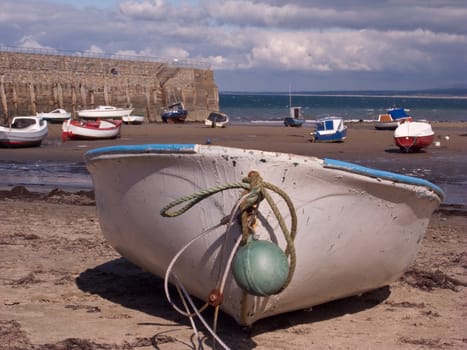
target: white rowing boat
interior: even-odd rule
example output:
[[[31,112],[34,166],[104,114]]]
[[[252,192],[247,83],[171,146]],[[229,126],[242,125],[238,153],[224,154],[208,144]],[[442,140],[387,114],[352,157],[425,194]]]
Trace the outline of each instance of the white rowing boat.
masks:
[[[399,278],[413,261],[420,247],[431,216],[443,199],[443,190],[426,180],[368,168],[341,161],[280,153],[206,145],[149,144],[105,147],[88,151],[85,158],[94,183],[97,209],[103,234],[120,254],[144,269],[173,282],[180,283],[188,293],[222,309],[242,325],[250,325],[259,319],[286,312],[305,308],[386,286]],[[247,208],[241,221],[236,208],[245,191],[250,191],[249,199],[255,198],[254,191],[259,190],[268,192],[278,211],[273,211],[265,199],[256,207]],[[190,201],[195,205],[172,218],[173,213]],[[236,245],[243,235],[252,240],[238,249]],[[250,188],[250,183],[260,179],[254,176],[241,180],[257,172],[263,181]],[[268,262],[261,268],[263,249]],[[235,256],[233,264],[228,261]]]

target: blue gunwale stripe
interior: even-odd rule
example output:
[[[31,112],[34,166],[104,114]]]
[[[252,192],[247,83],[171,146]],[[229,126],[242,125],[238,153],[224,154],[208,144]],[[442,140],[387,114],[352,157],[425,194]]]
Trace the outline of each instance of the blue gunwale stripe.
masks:
[[[120,153],[135,154],[156,153],[195,153],[195,144],[142,144],[138,145],[120,145],[103,147],[90,150],[85,153],[86,158],[99,156],[100,155],[104,155]]]
[[[359,165],[343,161],[336,160],[327,158],[324,158],[324,167],[328,168],[337,169],[359,174],[368,176],[376,178],[380,178],[397,182],[415,185],[423,186],[429,188],[440,196],[441,200],[445,197],[445,193],[441,188],[434,184],[424,179],[414,177],[381,170],[374,169]]]

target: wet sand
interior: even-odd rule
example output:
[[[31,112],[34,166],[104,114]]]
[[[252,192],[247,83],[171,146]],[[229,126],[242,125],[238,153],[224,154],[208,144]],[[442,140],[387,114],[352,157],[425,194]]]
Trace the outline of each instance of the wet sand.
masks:
[[[174,311],[164,298],[162,280],[140,270],[119,256],[102,237],[92,192],[66,193],[58,190],[47,193],[30,193],[21,187],[0,194],[0,349],[91,349],[193,349],[189,322]],[[467,298],[467,215],[453,207],[442,207],[432,218],[422,248],[413,264],[400,280],[384,288],[359,296],[345,299],[259,321],[250,330],[242,329],[227,315],[221,313],[218,328],[218,335],[233,349],[467,349]],[[212,144],[286,152],[356,161],[370,161],[376,157],[388,157],[397,161],[407,161],[407,157],[426,161],[427,166],[441,155],[449,156],[467,151],[467,124],[434,124],[440,146],[418,154],[401,154],[394,146],[391,132],[377,131],[370,126],[357,124],[349,127],[349,140],[341,144],[318,144],[309,142],[309,128],[301,128],[233,126],[225,129],[205,128],[198,124],[124,126],[121,139],[109,141],[69,141],[61,145],[59,127],[53,125],[43,147],[27,149],[0,149],[0,160],[25,161],[47,160],[81,161],[85,151],[91,148],[114,144],[151,143],[205,143],[209,140]],[[208,322],[213,314],[207,313]],[[211,348],[207,339],[206,349]]]
[[[209,143],[216,145],[292,153],[311,156],[334,158],[344,160],[355,160],[370,159],[376,157],[385,157],[389,159],[407,159],[406,154],[400,152],[393,142],[393,131],[375,130],[371,123],[353,123],[349,125],[348,138],[344,143],[314,143],[310,141],[311,125],[300,128],[287,128],[282,126],[234,125],[222,129],[205,127],[200,123],[170,125],[169,124],[124,125],[120,138],[112,140],[76,141],[62,142],[60,125],[54,124],[49,125],[49,134],[40,148],[6,149],[0,148],[0,160],[27,161],[47,160],[82,161],[84,153],[91,148],[113,145],[155,143],[197,143],[204,144]],[[411,155],[412,158],[429,158],[433,155],[444,154],[464,153],[467,149],[467,123],[445,123],[441,122],[432,124],[435,135],[435,141],[441,142],[439,147],[432,146],[429,151]]]

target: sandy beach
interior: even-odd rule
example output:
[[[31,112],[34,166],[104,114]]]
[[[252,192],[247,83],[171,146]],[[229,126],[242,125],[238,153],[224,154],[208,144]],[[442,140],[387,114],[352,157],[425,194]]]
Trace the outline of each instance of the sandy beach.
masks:
[[[46,193],[34,193],[20,187],[0,193],[0,349],[60,350],[135,349],[194,349],[189,321],[175,312],[165,299],[162,280],[137,268],[118,255],[102,236],[92,192],[67,193],[59,189]],[[413,264],[400,280],[386,287],[361,295],[259,321],[250,329],[240,328],[230,317],[221,313],[217,333],[230,348],[235,349],[467,349],[467,217],[465,208],[444,205],[432,216],[422,248]],[[342,144],[322,144],[310,142],[310,128],[234,125],[224,129],[205,128],[200,124],[168,125],[125,125],[120,139],[103,141],[60,141],[60,125],[52,125],[42,148],[0,149],[0,160],[21,162],[40,161],[71,161],[82,162],[84,153],[91,148],[117,144],[166,143],[204,143],[357,161],[364,165],[379,157],[402,164],[422,160],[428,168],[444,157],[463,154],[467,151],[467,123],[433,123],[439,146],[417,154],[400,154],[392,139],[392,132],[377,131],[371,125],[356,123],[349,126],[349,138]],[[210,336],[200,328],[206,338],[205,350],[211,348]],[[467,170],[467,161],[458,168]]]
[[[349,125],[349,135],[345,143],[311,143],[309,134],[312,130],[311,124],[300,128],[286,128],[282,126],[252,125],[232,125],[227,128],[210,128],[198,123],[174,124],[154,124],[126,125],[122,128],[121,137],[115,140],[73,141],[61,142],[61,126],[56,124],[49,125],[49,133],[41,148],[28,148],[12,150],[0,148],[0,160],[28,161],[47,160],[82,161],[84,153],[91,148],[120,144],[165,143],[208,143],[226,146],[274,151],[321,157],[326,157],[347,160],[360,160],[383,156],[390,159],[407,159],[406,155],[400,153],[393,140],[393,132],[376,130],[371,123],[353,123]],[[440,142],[440,147],[433,147],[430,151],[411,155],[411,158],[428,158],[437,152],[443,152],[447,154],[464,153],[467,147],[467,122],[441,122],[431,124],[436,135],[435,140]],[[447,135],[450,140],[444,140]]]

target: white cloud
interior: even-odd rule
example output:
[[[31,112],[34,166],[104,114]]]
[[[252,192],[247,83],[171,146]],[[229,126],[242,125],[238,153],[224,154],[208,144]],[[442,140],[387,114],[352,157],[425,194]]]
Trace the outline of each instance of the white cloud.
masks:
[[[224,56],[222,62],[225,66],[220,68],[233,69],[255,69],[267,67],[278,70],[331,71],[386,71],[420,70],[428,68],[434,64],[442,64],[435,59],[439,57],[438,48],[442,45],[454,48],[467,47],[467,36],[443,34],[420,30],[410,31],[389,31],[385,32],[377,30],[317,32],[298,31],[290,32],[272,32],[265,30],[256,31],[246,31],[249,35],[232,34],[233,40],[222,38],[236,60],[230,60]],[[242,50],[242,54],[237,53]]]
[[[40,44],[38,40],[37,40],[32,36],[30,35],[26,35],[19,39],[15,46],[21,47],[22,48],[41,49],[54,50],[53,48],[45,45]]]
[[[173,46],[171,48],[170,46],[165,48],[161,51],[161,56],[165,57],[181,59],[185,59],[189,58],[189,52],[182,48]]]
[[[342,13],[337,13],[333,8],[313,8],[291,4],[273,5],[266,2],[240,1],[218,1],[210,3],[208,10],[211,17],[216,19],[220,22],[228,24],[256,26],[267,26],[287,28],[315,28],[316,24],[315,19],[320,19],[321,24],[325,18],[334,18],[345,15]]]
[[[94,44],[90,46],[89,49],[88,49],[83,52],[87,53],[96,54],[102,54],[106,52],[101,48]]]
[[[281,1],[228,0],[226,1],[209,1],[206,6],[208,12],[212,18],[223,24],[232,25],[281,28],[295,28],[305,30],[326,30],[330,28],[346,28],[355,30],[364,29],[374,29],[413,30],[420,28],[446,32],[467,33],[467,2],[459,1],[445,1],[441,0],[433,1],[389,1],[385,2],[369,1],[344,2],[340,1]]]
[[[121,12],[126,16],[131,17],[142,19],[158,19],[170,15],[171,10],[166,6],[162,0],[143,1],[143,2],[131,0],[122,2],[119,6]]]

